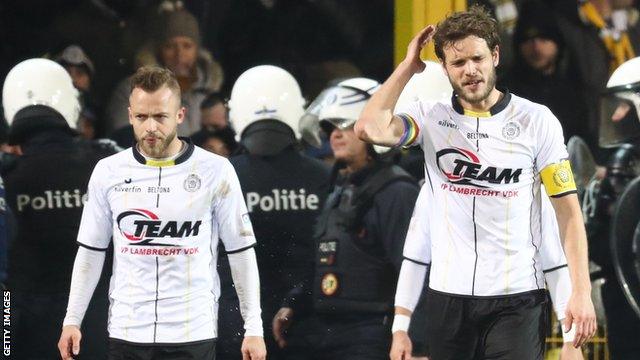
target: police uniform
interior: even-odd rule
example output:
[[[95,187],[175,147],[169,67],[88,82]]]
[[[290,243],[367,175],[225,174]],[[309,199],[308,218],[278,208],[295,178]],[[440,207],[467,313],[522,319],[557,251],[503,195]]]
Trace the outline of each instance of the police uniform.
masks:
[[[230,159],[238,174],[258,243],[256,247],[256,254],[260,272],[262,315],[265,326],[265,337],[269,359],[280,359],[280,350],[273,341],[271,327],[273,317],[278,310],[287,291],[305,278],[310,278],[309,268],[313,261],[313,246],[312,231],[313,225],[321,209],[328,190],[329,176],[329,168],[321,162],[301,154],[292,146],[273,156],[260,156],[247,153],[239,155]],[[233,292],[223,290],[220,302],[220,322],[226,325],[220,328],[218,348],[218,359],[242,359],[238,350],[242,337],[242,332],[236,297]],[[220,270],[223,289],[232,287],[231,280],[225,256],[220,259]]]
[[[16,233],[9,250],[8,288],[12,291],[12,358],[20,359],[43,358],[56,358],[60,356],[56,346],[67,302],[72,268],[77,248],[76,237],[91,170],[100,159],[116,152],[116,147],[110,142],[89,142],[72,137],[67,131],[52,130],[34,135],[22,145],[23,154],[11,164],[5,164],[4,174],[8,204],[14,214],[16,222]],[[106,289],[110,267],[108,263],[97,294],[90,307],[82,330],[90,331],[92,336],[83,340],[83,355],[94,360],[106,357],[106,316],[108,307]]]
[[[293,289],[289,294],[285,305],[294,309],[294,320],[287,339],[287,359],[387,359],[390,345],[390,329],[396,281],[401,262],[404,238],[418,192],[417,184],[413,178],[397,166],[376,161],[365,168],[339,180],[326,202],[315,231],[316,246],[314,280]]]

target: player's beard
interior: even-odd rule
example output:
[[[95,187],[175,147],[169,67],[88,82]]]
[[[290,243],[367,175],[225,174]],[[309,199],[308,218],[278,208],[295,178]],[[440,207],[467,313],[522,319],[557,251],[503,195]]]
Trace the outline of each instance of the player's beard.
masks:
[[[166,152],[168,147],[177,135],[177,129],[172,132],[164,138],[158,136],[154,136],[156,140],[153,145],[148,144],[145,140],[147,136],[143,137],[142,139],[138,138],[137,142],[140,148],[145,155],[154,158],[163,158],[169,156]]]
[[[480,92],[472,93],[466,90],[463,85],[450,80],[451,84],[459,98],[469,103],[474,104],[480,103],[488,98],[495,86],[497,78],[495,68],[492,68],[491,72],[486,80],[482,79],[486,87]]]

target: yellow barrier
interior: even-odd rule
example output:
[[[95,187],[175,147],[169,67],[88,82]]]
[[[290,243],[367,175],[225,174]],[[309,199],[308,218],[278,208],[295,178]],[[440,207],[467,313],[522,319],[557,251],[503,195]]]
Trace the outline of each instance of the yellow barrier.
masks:
[[[606,330],[602,327],[599,326],[596,334],[582,349],[583,355],[585,360],[610,360],[606,334]],[[550,330],[551,336],[546,339],[545,354],[545,360],[556,360],[560,359],[560,350],[563,344],[563,341],[560,327],[554,315],[551,323],[553,324]]]
[[[466,10],[466,0],[395,0],[394,44],[394,62],[396,65],[405,58],[407,47],[412,37],[428,24],[436,24],[452,12]],[[432,44],[423,51],[423,59],[437,60],[435,55]]]

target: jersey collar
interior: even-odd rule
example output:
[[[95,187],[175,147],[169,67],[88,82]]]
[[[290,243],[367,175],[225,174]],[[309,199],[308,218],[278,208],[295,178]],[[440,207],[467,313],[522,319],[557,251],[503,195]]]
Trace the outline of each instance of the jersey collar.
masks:
[[[507,88],[497,88],[503,93],[503,97],[486,112],[477,112],[465,109],[462,106],[459,102],[456,93],[454,92],[451,99],[452,106],[455,111],[460,114],[469,116],[474,117],[490,117],[497,114],[506,108],[509,103],[511,99],[511,95]]]
[[[194,146],[190,138],[186,137],[180,137],[178,138],[186,143],[187,148],[181,155],[174,159],[168,160],[148,160],[139,152],[135,143],[132,147],[133,155],[136,160],[140,163],[144,165],[152,166],[157,167],[164,167],[176,165],[184,162],[192,155],[194,150]]]

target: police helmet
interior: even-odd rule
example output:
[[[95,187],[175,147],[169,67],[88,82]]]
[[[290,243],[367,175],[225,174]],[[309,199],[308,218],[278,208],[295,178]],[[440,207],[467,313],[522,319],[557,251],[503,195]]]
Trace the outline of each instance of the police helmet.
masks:
[[[601,97],[600,110],[599,144],[603,147],[614,147],[626,142],[636,142],[640,137],[640,123],[638,114],[640,114],[640,57],[636,57],[625,62],[616,69],[611,75],[608,81],[606,89]]]
[[[396,104],[395,113],[402,111],[402,108],[413,102],[418,101],[448,102],[452,95],[453,89],[446,74],[441,64],[431,61],[424,61],[426,66],[425,70],[418,74],[414,74],[403,90]]]
[[[4,114],[10,129],[10,138],[18,136],[18,133],[25,133],[42,126],[57,127],[70,130],[76,128],[80,110],[79,93],[74,87],[71,78],[65,69],[57,63],[47,59],[35,58],[21,62],[12,68],[5,79],[3,89],[3,98]]]
[[[237,134],[242,138],[244,131],[251,125],[262,120],[274,120],[286,124],[299,139],[298,122],[304,111],[305,102],[298,84],[294,77],[284,69],[270,65],[260,65],[252,68],[244,72],[236,81],[233,86],[229,103],[229,115],[230,121]]]

